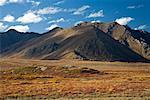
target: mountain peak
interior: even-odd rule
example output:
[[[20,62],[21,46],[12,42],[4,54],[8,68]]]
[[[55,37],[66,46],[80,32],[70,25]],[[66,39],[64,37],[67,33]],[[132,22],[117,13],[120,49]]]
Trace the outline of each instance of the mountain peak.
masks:
[[[42,33],[45,34],[53,32],[56,32],[64,29],[61,27],[57,27],[53,28],[54,29],[47,31],[49,32]]]
[[[60,27],[56,27],[51,30],[62,30],[64,28]]]
[[[18,31],[14,29],[10,29],[6,32],[18,32]]]

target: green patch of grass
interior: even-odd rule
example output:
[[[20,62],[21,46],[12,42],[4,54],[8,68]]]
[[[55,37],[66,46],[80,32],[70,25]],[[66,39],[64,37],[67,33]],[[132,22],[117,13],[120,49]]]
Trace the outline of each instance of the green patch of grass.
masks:
[[[99,71],[94,69],[83,67],[85,68],[65,68],[61,69],[61,73],[62,72],[66,74],[101,74],[99,73],[103,74]]]
[[[17,74],[27,74],[32,73],[41,72],[41,70],[39,68],[35,67],[19,67],[21,68],[17,68],[11,71],[14,73]]]

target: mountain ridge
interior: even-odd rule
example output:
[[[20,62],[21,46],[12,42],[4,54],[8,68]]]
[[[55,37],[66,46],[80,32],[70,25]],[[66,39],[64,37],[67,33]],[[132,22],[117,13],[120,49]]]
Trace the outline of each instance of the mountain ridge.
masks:
[[[67,29],[63,29],[58,27],[45,33],[44,34],[34,38],[32,38],[26,41],[16,43],[11,46],[11,48],[8,47],[8,49],[1,53],[2,58],[3,57],[18,58],[37,59],[83,59],[90,60],[111,61],[145,61],[150,58],[150,42],[149,35],[150,33],[142,31],[136,30],[132,30],[130,27],[121,25],[115,22],[109,23],[96,23],[84,22],[77,25]]]
[[[7,31],[2,33],[1,31],[0,34],[0,52],[4,52],[2,51],[4,50],[10,46],[16,43],[21,41],[24,42],[32,38],[39,37],[40,35],[40,34],[33,32],[24,32],[26,33],[22,32],[19,32],[14,29],[11,29]]]

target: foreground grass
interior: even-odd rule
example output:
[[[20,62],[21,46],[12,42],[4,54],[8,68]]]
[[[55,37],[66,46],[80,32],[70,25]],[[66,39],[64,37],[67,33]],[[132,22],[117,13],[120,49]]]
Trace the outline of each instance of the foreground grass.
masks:
[[[149,68],[146,63],[146,66],[138,64],[138,67],[134,67],[132,63],[128,64],[122,63],[122,65],[127,67],[118,67],[121,63],[118,64],[110,63],[110,65],[105,67],[105,65],[103,62],[102,64],[90,62],[78,62],[78,61],[72,64],[68,62],[66,63],[62,62],[55,66],[56,62],[51,62],[51,64],[43,64],[43,62],[39,63],[39,61],[36,65],[32,63],[24,64],[18,62],[13,63],[12,61],[6,62],[4,60],[2,64],[6,66],[9,65],[7,69],[3,67],[0,73],[0,97],[6,99],[17,98],[24,99],[22,98],[31,99],[36,99],[45,98],[54,99],[56,98],[63,99],[67,100],[67,98],[78,99],[86,99],[90,98],[95,100],[100,98],[103,99],[114,99],[118,98],[123,99],[125,98],[130,99],[150,99],[150,73]],[[79,63],[77,67],[77,62]],[[11,67],[9,64],[11,63]],[[88,65],[93,65],[93,68],[92,66]]]

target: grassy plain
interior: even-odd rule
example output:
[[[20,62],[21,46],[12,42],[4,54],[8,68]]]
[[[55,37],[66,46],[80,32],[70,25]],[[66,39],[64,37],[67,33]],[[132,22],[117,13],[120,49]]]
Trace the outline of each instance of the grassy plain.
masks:
[[[114,100],[126,99],[145,100],[150,100],[150,63],[138,63],[116,62],[110,62],[90,61],[68,60],[36,60],[14,59],[0,59],[0,99],[17,99],[21,100],[34,99],[48,99],[52,100],[53,99],[68,100],[72,99],[77,100],[105,100],[109,99]]]

